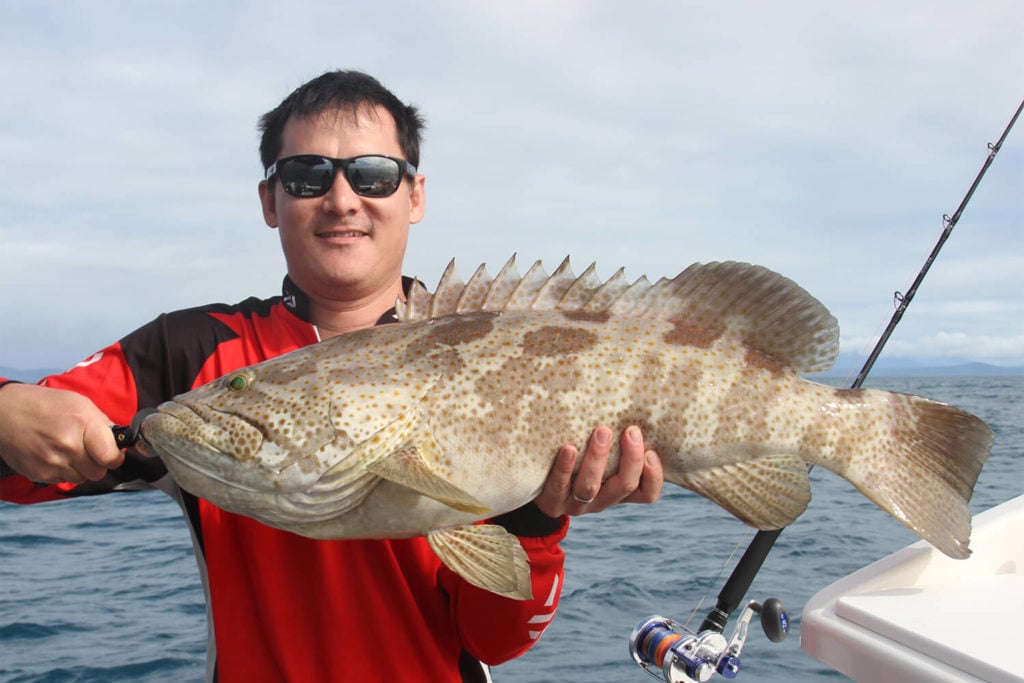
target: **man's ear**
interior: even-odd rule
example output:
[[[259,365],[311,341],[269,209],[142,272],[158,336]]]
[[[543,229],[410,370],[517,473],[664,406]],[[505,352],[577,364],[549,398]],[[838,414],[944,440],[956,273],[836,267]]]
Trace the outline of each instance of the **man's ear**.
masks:
[[[425,176],[419,173],[411,182],[409,223],[412,224],[418,223],[423,217],[425,213]]]
[[[273,189],[267,180],[261,180],[258,185],[258,192],[262,208],[264,219],[267,225],[272,228],[277,228],[279,224],[277,216],[276,203],[276,197]]]

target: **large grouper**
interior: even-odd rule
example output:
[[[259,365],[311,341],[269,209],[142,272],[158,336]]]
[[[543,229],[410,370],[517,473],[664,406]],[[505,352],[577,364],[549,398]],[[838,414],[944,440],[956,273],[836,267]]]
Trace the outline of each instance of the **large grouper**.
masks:
[[[281,529],[317,539],[425,537],[442,561],[475,585],[517,599],[529,598],[528,560],[516,537],[485,520],[523,505],[539,494],[561,444],[584,442],[595,425],[604,423],[617,430],[636,423],[662,459],[666,480],[710,498],[750,526],[772,530],[792,523],[810,501],[809,463],[841,475],[877,505],[952,558],[967,557],[971,518],[967,503],[993,442],[993,431],[979,418],[943,403],[890,391],[831,388],[799,376],[831,368],[840,347],[837,322],[822,304],[789,279],[762,267],[734,262],[694,264],[673,279],[627,281],[621,271],[602,283],[592,267],[576,278],[567,260],[549,277],[539,262],[520,278],[512,258],[494,279],[483,265],[464,283],[450,264],[433,295],[418,284],[396,305],[399,322],[348,333],[238,371],[166,402],[142,423],[141,434],[184,489],[223,508]],[[616,472],[619,453],[612,453],[605,476]]]

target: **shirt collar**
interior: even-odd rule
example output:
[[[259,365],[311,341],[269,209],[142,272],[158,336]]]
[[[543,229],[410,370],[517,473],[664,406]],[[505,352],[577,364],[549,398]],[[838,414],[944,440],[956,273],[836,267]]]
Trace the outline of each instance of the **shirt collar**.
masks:
[[[287,309],[297,317],[304,321],[312,324],[311,315],[311,304],[309,296],[299,288],[290,277],[285,275],[282,287],[282,296],[283,302]],[[380,317],[376,323],[378,325],[397,322],[397,314],[393,306]],[[403,275],[402,280],[403,291],[407,296],[415,280]]]

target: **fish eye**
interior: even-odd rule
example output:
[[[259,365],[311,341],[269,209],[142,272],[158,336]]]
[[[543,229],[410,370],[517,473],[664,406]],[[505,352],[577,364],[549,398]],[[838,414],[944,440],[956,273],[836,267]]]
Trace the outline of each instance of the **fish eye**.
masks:
[[[250,379],[243,373],[238,373],[232,376],[231,376],[226,379],[226,385],[231,391],[238,392],[246,391],[249,387],[250,383]]]

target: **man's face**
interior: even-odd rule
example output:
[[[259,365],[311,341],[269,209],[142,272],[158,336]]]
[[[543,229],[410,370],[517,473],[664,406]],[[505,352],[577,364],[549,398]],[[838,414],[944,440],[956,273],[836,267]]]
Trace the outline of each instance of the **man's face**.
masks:
[[[286,194],[278,180],[261,183],[259,189],[265,220],[270,227],[278,229],[290,276],[301,289],[315,299],[350,303],[399,292],[402,266],[410,225],[419,221],[424,213],[424,177],[420,175],[413,179],[406,176],[398,190],[389,197],[369,198],[356,195],[340,168],[330,188],[322,197],[299,198]],[[283,131],[280,158],[303,154],[314,154],[334,158],[348,158],[365,154],[380,154],[403,158],[393,118],[385,109],[365,107],[356,112],[341,110],[310,117],[288,119]]]

